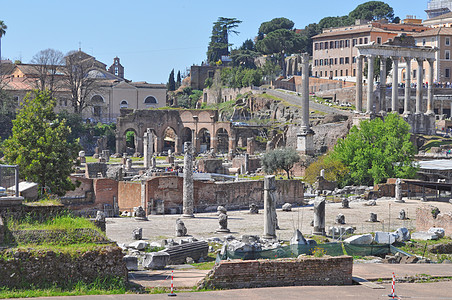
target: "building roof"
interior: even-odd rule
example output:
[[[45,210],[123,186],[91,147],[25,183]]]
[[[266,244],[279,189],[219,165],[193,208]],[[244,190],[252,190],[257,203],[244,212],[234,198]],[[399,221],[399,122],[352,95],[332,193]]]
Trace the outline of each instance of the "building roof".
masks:
[[[418,37],[424,37],[442,35],[452,35],[452,28],[448,27],[438,27],[440,28],[435,28],[422,32],[413,34],[413,37],[417,38]]]
[[[452,18],[452,12],[448,12],[448,13],[443,14],[436,17],[430,18],[424,21],[424,23],[426,22],[440,20],[450,18]]]

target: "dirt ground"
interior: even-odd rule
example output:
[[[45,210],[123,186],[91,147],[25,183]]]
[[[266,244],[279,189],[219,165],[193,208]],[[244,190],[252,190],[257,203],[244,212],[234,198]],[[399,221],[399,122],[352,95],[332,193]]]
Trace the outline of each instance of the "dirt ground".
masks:
[[[363,233],[379,231],[393,231],[400,227],[405,227],[411,230],[415,229],[416,207],[426,204],[418,200],[405,199],[406,203],[396,203],[391,199],[379,199],[376,206],[365,206],[363,202],[350,202],[350,209],[342,209],[340,203],[326,203],[326,228],[333,226],[340,226],[335,224],[335,218],[340,213],[345,216],[346,226],[356,227],[356,233]],[[150,215],[147,221],[137,221],[133,218],[124,217],[107,219],[107,237],[119,243],[132,243],[132,230],[138,227],[143,228],[143,239],[158,242],[164,239],[171,238],[176,239],[175,232],[176,221],[181,215]],[[277,232],[278,239],[289,240],[297,228],[305,235],[311,235],[313,227],[309,226],[313,219],[313,206],[295,207],[291,212],[284,212],[277,208],[278,223],[280,228]],[[243,210],[241,211],[228,211],[228,227],[232,235],[238,238],[243,234],[256,235],[262,235],[264,218],[262,210],[255,216]],[[216,212],[195,214],[195,218],[182,218],[188,230],[188,235],[198,238],[208,238],[215,237],[224,238],[225,233],[214,233],[219,226]],[[439,207],[441,212],[447,212],[452,210],[452,204],[445,202],[430,201],[426,203]],[[397,219],[400,209],[405,209],[409,220],[401,220]],[[371,212],[377,213],[379,222],[375,223],[367,222]]]

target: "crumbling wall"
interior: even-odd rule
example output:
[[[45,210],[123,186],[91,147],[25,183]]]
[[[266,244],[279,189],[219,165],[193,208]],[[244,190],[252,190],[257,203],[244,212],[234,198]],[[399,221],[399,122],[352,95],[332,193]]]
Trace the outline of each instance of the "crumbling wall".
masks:
[[[433,213],[436,207],[429,205],[424,205],[416,209],[416,231],[428,231],[429,228],[434,227],[440,228],[444,228],[446,235],[452,235],[452,211],[447,212],[443,212],[438,214]]]
[[[102,280],[112,277],[117,277],[127,282],[127,271],[125,263],[122,259],[123,255],[121,248],[107,246],[74,255],[67,253],[57,253],[51,250],[40,251],[34,250],[12,249],[4,250],[1,256],[0,263],[0,281],[3,286],[14,288],[28,287],[32,285],[36,287],[45,287],[50,285],[65,286],[69,283],[75,283],[81,281],[89,284],[98,278]]]
[[[241,261],[243,260],[222,261],[213,268],[198,284],[198,288],[238,289],[243,288],[271,287],[282,286],[323,285],[352,285],[352,275],[353,259],[349,256],[341,256],[339,257],[305,258],[295,259],[255,260]]]

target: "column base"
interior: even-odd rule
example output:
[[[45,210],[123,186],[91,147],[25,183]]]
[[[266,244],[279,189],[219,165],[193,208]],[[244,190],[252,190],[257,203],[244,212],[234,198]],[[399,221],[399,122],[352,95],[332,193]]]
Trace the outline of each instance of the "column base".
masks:
[[[267,239],[276,239],[277,238],[276,235],[272,236],[273,235],[263,235],[262,238]]]
[[[183,214],[182,217],[185,218],[195,218],[194,214]]]
[[[315,153],[314,148],[313,137],[314,133],[315,132],[310,129],[308,129],[297,134],[297,151],[302,152],[300,153],[307,155],[311,155]]]

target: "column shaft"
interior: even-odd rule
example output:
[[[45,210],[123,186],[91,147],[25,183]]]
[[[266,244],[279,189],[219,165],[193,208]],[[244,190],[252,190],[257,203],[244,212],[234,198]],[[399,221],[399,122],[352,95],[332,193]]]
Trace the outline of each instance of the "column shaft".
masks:
[[[405,57],[406,64],[405,81],[405,91],[404,110],[404,114],[410,114],[410,109],[411,89],[411,58],[409,57]]]
[[[416,114],[422,113],[421,112],[422,95],[423,75],[423,59],[417,58],[418,67],[417,70],[417,80],[416,99]]]
[[[374,56],[369,54],[368,59],[368,77],[367,96],[367,106],[366,113],[370,115],[373,111],[373,89],[374,77],[373,79],[374,73]]]
[[[359,55],[357,58],[356,80],[356,111],[358,112],[362,112],[362,98],[363,78],[363,56]]]
[[[430,59],[428,60],[429,66],[429,70],[428,89],[428,93],[427,112],[425,113],[430,114],[434,114],[433,92],[434,69],[434,60]]]
[[[380,56],[380,112],[382,113],[386,112],[386,57],[382,56]]]
[[[393,61],[393,66],[392,95],[392,101],[391,110],[398,113],[398,68],[399,58],[397,57],[392,57]]]
[[[310,126],[309,125],[309,55],[307,54],[302,54],[302,109],[302,119],[301,130],[308,131],[309,131]]]

